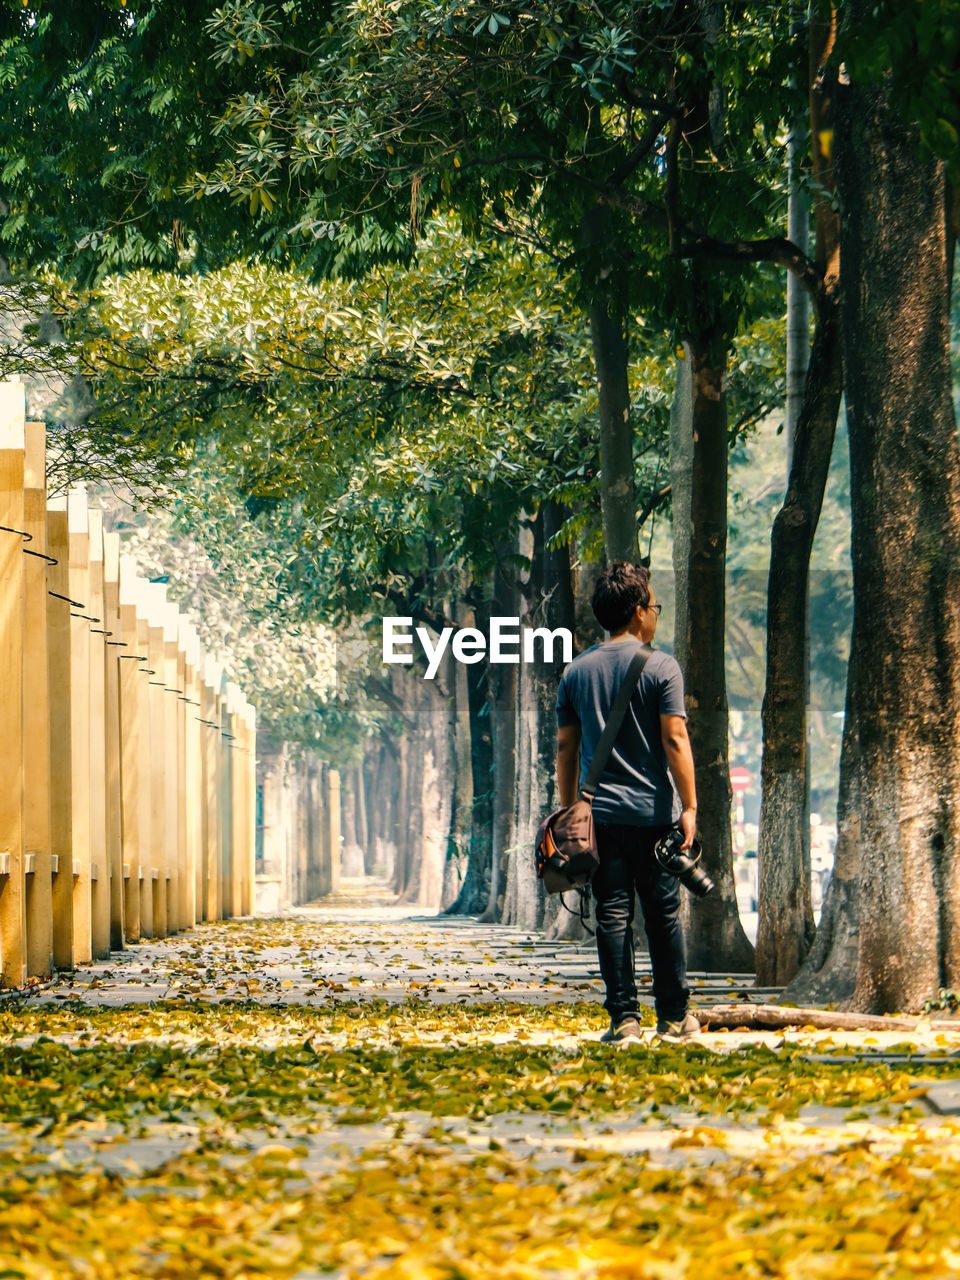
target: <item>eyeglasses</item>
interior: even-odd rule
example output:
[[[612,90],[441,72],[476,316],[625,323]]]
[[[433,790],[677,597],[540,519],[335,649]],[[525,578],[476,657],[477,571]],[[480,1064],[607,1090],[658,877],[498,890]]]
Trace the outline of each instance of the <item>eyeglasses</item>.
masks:
[[[647,608],[652,609],[659,618],[663,607],[662,603],[658,601],[658,602],[648,604]]]

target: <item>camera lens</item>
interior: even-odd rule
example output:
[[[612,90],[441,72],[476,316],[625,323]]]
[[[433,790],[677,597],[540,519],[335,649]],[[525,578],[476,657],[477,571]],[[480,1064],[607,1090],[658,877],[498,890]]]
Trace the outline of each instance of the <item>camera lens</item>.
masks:
[[[696,865],[689,870],[680,875],[678,879],[690,892],[699,897],[705,897],[715,888],[715,884],[709,876]]]

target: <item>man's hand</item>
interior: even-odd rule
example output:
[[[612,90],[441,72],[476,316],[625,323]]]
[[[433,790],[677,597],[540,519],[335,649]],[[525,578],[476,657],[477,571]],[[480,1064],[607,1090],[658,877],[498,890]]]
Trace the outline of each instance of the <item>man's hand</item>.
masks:
[[[680,819],[680,825],[683,831],[684,837],[684,841],[681,847],[681,851],[688,851],[692,846],[696,831],[696,823],[697,815],[695,807],[694,809],[684,809],[681,814]]]
[[[697,807],[694,774],[694,764],[684,717],[673,715],[660,715],[661,736],[668,764],[679,794],[682,806],[680,822],[684,835],[684,842],[680,849],[686,852],[692,845],[696,829]]]
[[[578,793],[579,771],[579,747],[581,732],[580,725],[578,721],[572,725],[562,726],[558,729],[558,741],[556,763],[559,796],[561,807],[567,807],[575,802]]]

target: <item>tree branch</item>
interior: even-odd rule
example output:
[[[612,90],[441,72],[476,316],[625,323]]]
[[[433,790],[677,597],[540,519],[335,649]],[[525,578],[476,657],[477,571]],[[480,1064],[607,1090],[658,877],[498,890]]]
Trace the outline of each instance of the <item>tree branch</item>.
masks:
[[[769,261],[787,269],[797,278],[809,294],[816,313],[820,313],[824,291],[824,283],[813,261],[795,244],[784,237],[774,237],[754,241],[726,242],[707,236],[698,236],[680,243],[677,256],[688,258],[710,258],[721,261],[738,262],[756,262]]]

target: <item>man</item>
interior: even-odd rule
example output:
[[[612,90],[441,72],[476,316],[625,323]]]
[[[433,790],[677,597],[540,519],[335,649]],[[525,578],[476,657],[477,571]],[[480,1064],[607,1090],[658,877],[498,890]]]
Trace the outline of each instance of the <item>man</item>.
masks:
[[[698,1033],[701,1026],[690,1012],[678,880],[657,863],[653,850],[659,838],[679,820],[684,834],[683,850],[691,848],[696,826],[696,801],[693,760],[688,737],[681,670],[673,657],[656,650],[646,662],[596,792],[593,806],[600,863],[592,881],[596,910],[598,955],[611,1025],[600,1039],[611,1043],[641,1036],[634,964],[633,922],[635,893],[639,896],[651,957],[658,1034],[665,1039],[684,1040]],[[596,618],[610,637],[577,657],[563,672],[557,701],[558,733],[557,773],[561,806],[575,802],[613,703],[639,645],[652,642],[661,608],[653,593],[647,568],[617,561],[598,578],[591,602]]]

